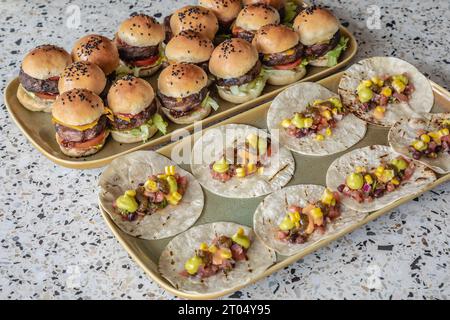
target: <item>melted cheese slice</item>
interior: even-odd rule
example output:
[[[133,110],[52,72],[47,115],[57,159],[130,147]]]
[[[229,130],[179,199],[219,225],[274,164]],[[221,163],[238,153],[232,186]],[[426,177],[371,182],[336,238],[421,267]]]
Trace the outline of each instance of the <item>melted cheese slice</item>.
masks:
[[[62,122],[58,120],[53,117],[52,120],[53,123],[56,123],[69,128],[79,131],[84,131],[92,128],[97,125],[98,121],[98,120],[95,121],[91,123],[84,125],[77,126],[73,125],[69,125]]]

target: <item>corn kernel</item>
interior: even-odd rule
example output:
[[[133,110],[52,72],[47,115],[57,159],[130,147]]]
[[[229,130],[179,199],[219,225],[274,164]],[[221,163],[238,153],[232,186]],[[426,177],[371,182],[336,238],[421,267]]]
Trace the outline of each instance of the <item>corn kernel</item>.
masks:
[[[241,227],[239,227],[236,233],[238,236],[242,236],[245,235],[245,230]]]
[[[427,149],[428,147],[428,145],[422,141],[420,140],[416,141],[413,142],[413,146],[416,150],[420,151],[423,151]]]
[[[312,209],[310,213],[314,220],[320,219],[323,218],[323,213],[321,209],[319,208],[315,208],[313,209]]]
[[[386,111],[385,107],[379,106],[378,105],[375,109],[376,111],[380,113],[384,113]]]
[[[154,192],[158,191],[158,187],[156,182],[152,180],[151,181],[150,179],[145,182],[144,187],[147,191]]]
[[[168,176],[164,174],[160,174],[156,176],[160,179],[166,179],[167,177]]]
[[[381,173],[383,173],[385,169],[383,166],[378,166],[376,170],[376,172]]]
[[[332,134],[332,129],[328,127],[325,132],[327,136],[331,136]]]
[[[169,176],[170,175],[174,175],[176,172],[176,167],[173,165],[169,165],[171,166],[166,166],[165,169],[165,174]]]
[[[201,243],[199,247],[200,249],[201,250],[205,250],[203,251],[208,250],[208,245],[207,244],[203,242],[204,243]]]
[[[425,134],[422,134],[420,137],[421,140],[426,143],[429,143],[431,139],[429,135]]]
[[[180,201],[182,199],[182,195],[178,192],[173,192],[171,195],[173,198],[174,199],[177,201]]]
[[[366,169],[365,168],[361,166],[357,166],[356,168],[356,172],[358,173],[362,173],[366,171]]]
[[[132,197],[135,197],[136,195],[136,191],[134,190],[127,190],[125,193],[125,195]]]
[[[281,122],[281,126],[284,128],[289,128],[287,127],[291,126],[292,122],[291,119],[285,119]]]
[[[398,179],[395,178],[391,180],[391,183],[395,185],[399,185],[400,183]]]
[[[373,183],[373,179],[371,175],[365,175],[364,178],[367,184],[371,185]]]
[[[264,175],[264,169],[265,171],[264,167],[260,167],[259,169],[258,167],[258,174],[262,175],[263,173]]]
[[[313,105],[316,106],[321,104],[324,102],[321,100],[314,100]]]
[[[321,114],[325,119],[330,120],[332,117],[332,115],[330,111],[328,110],[326,110],[321,113]]]
[[[208,249],[209,252],[213,253],[217,252],[218,249],[217,246],[213,245],[211,245]]]
[[[392,94],[392,89],[388,87],[384,87],[381,91],[381,94],[386,97],[390,97]]]
[[[363,86],[367,87],[371,87],[373,84],[374,83],[370,80],[363,80],[362,82]]]
[[[256,171],[256,169],[257,169],[255,164],[254,163],[250,163],[247,165],[247,169],[249,173],[252,173]]]
[[[311,118],[304,118],[304,124],[305,128],[310,128],[313,124],[313,119]]]
[[[333,114],[336,115],[338,114],[338,109],[337,108],[333,108],[332,111]]]
[[[246,176],[246,172],[244,168],[236,168],[236,175],[237,177],[242,178]]]
[[[318,141],[323,141],[324,140],[324,136],[321,134],[317,134],[315,139]]]
[[[450,134],[450,133],[448,128],[444,128],[439,131],[439,132],[441,136],[445,136]]]
[[[221,248],[220,251],[220,256],[225,259],[229,259],[232,258],[232,253],[230,249],[226,248]]]
[[[371,78],[371,81],[376,84],[376,85],[380,87],[383,86],[384,82],[383,80],[376,76],[375,76]]]

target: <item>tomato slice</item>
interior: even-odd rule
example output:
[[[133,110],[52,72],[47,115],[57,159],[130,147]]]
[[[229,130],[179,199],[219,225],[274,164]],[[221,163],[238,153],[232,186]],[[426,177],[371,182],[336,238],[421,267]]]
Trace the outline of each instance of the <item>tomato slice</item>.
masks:
[[[55,100],[57,96],[57,94],[47,93],[35,93],[35,95],[42,99]]]
[[[75,148],[86,149],[99,145],[103,140],[104,139],[106,134],[106,130],[105,130],[97,136],[90,140],[82,142],[78,142],[74,144],[74,146]]]
[[[153,65],[159,58],[159,56],[153,56],[155,57],[150,57],[146,59],[140,60],[138,60],[131,62],[131,64],[137,67],[143,67]]]
[[[59,76],[56,76],[48,78],[48,80],[54,81],[58,81],[60,77]]]
[[[297,66],[301,64],[302,60],[301,58],[291,63],[283,65],[274,66],[273,68],[279,70],[288,70],[296,68]]]

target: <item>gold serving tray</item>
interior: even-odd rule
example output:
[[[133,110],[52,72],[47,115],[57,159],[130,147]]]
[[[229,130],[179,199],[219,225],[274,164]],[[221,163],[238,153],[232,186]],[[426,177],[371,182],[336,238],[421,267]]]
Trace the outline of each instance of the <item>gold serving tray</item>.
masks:
[[[55,131],[49,114],[38,112],[32,112],[26,109],[21,105],[16,96],[19,81],[17,77],[9,83],[4,92],[4,100],[11,117],[19,128],[27,138],[39,151],[56,164],[66,167],[78,169],[87,169],[105,166],[115,158],[130,152],[142,149],[152,149],[170,142],[172,134],[176,134],[177,130],[182,129],[192,132],[194,125],[177,125],[170,122],[166,136],[158,133],[149,141],[145,143],[122,144],[115,141],[110,137],[102,150],[95,154],[84,158],[70,158],[62,153],[55,139]],[[249,109],[273,98],[288,86],[274,86],[268,85],[261,96],[249,102],[237,105],[218,98],[214,88],[211,93],[220,106],[219,110],[213,111],[211,115],[201,121],[203,128],[207,126]],[[345,28],[341,27],[342,35],[349,38],[348,47],[340,59],[339,63],[334,67],[329,68],[309,67],[306,77],[298,81],[316,81],[338,71],[349,63],[357,51],[357,42],[353,35]],[[147,80],[156,88],[157,75]]]
[[[194,295],[185,293],[176,289],[159,274],[157,267],[159,256],[170,239],[153,241],[137,239],[126,234],[117,227],[100,205],[103,217],[115,236],[140,267],[159,285],[176,296],[191,299],[213,299],[236,291],[250,284],[245,283],[219,294]],[[202,224],[217,221],[230,221],[246,225],[252,226],[253,213],[263,197],[252,199],[228,199],[215,195],[204,189],[205,199],[205,205],[202,215],[196,224]],[[438,179],[426,188],[415,194],[411,194],[384,208],[368,215],[365,219],[346,228],[337,234],[312,245],[295,255],[288,257],[278,255],[276,263],[262,274],[251,282],[255,282],[291,264],[309,254],[379,217],[384,214],[445,182],[450,180],[450,174],[445,175],[438,175]],[[321,157],[306,156],[293,153],[296,164],[296,170],[294,176],[288,185],[305,184],[314,184],[325,185],[325,178],[326,172],[331,162],[349,150],[348,150],[337,154]],[[267,103],[233,117],[213,126],[235,123],[252,125],[259,128],[266,128],[266,116],[270,103]],[[388,129],[369,125],[366,137],[350,150],[376,144],[387,144],[387,137]],[[435,105],[431,112],[450,111],[450,93],[438,85],[432,82],[435,99]],[[187,137],[178,142],[156,150],[165,156],[170,157],[173,148],[182,149],[185,145],[189,151],[193,143],[200,135],[196,135]],[[342,74],[342,72],[317,82],[335,92]],[[189,172],[189,165],[180,165]]]

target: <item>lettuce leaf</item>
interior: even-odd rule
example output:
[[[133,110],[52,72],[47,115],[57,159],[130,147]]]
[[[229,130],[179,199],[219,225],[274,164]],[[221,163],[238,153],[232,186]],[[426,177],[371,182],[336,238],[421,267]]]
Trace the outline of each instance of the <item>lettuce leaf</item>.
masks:
[[[244,84],[240,86],[231,86],[229,89],[233,95],[239,96],[240,95],[245,95],[249,93],[253,93],[254,92],[260,94],[264,88],[269,75],[266,69],[262,68],[260,74],[252,81],[248,83]]]
[[[167,132],[167,128],[168,124],[159,113],[155,113],[152,118],[153,125],[163,134],[166,134]]]
[[[208,92],[207,96],[205,98],[202,102],[201,105],[203,108],[209,105],[210,107],[216,111],[218,110],[219,106],[219,105],[214,99],[210,97],[210,93]]]
[[[291,22],[293,21],[297,14],[297,7],[298,7],[297,3],[294,2],[296,1],[287,1],[285,7],[285,14],[283,22],[283,24],[290,26]]]
[[[164,120],[160,114],[156,113],[155,113],[151,119],[146,123],[137,128],[135,128],[129,131],[131,135],[138,137],[139,135],[142,139],[144,143],[145,142],[150,138],[150,129],[152,129],[152,127],[156,127],[162,134],[166,134],[167,130],[167,127],[168,123],[164,121]]]
[[[341,37],[339,42],[337,46],[332,50],[327,53],[326,56],[328,58],[327,65],[328,67],[332,67],[338,64],[338,59],[342,53],[347,47],[347,44],[349,39],[345,37]]]
[[[116,70],[117,77],[120,78],[124,76],[129,74],[133,74],[135,77],[139,77],[140,72],[142,68],[156,67],[162,64],[162,63],[165,59],[164,51],[160,46],[159,53],[159,57],[158,59],[153,65],[144,67],[140,67],[122,64],[122,62]]]

